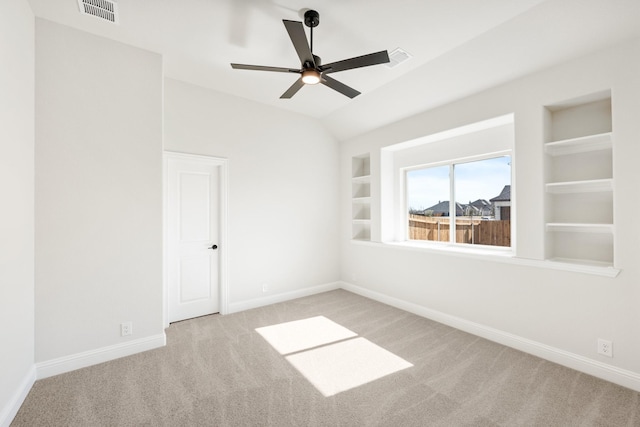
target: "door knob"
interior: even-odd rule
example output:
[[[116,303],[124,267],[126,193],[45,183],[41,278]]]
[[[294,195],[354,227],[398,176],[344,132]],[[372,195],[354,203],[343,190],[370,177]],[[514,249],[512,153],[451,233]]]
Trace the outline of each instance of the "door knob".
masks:
[[[213,246],[208,249],[216,250],[218,247],[218,246],[214,244],[215,245],[211,245]]]

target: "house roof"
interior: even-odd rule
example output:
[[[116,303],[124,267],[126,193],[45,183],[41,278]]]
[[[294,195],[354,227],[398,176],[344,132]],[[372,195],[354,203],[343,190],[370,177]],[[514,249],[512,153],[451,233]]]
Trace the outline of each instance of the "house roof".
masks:
[[[440,201],[440,202],[424,210],[423,213],[430,211],[436,216],[440,215],[445,216],[449,216],[449,201]],[[463,215],[464,211],[464,206],[459,203],[456,203],[456,215]]]
[[[461,216],[469,214],[467,211],[470,206],[473,211],[472,215],[480,215],[484,214],[487,210],[491,208],[491,203],[490,203],[484,199],[479,199],[469,204],[456,203],[456,215]],[[440,202],[422,211],[423,214],[430,211],[435,215],[449,216],[449,201],[440,201]]]
[[[509,201],[511,200],[510,191],[510,185],[505,185],[501,193],[497,196],[489,200],[492,202],[503,201]]]
[[[470,205],[477,209],[481,210],[484,208],[489,208],[491,207],[491,203],[484,199],[479,199],[475,201],[470,203]]]

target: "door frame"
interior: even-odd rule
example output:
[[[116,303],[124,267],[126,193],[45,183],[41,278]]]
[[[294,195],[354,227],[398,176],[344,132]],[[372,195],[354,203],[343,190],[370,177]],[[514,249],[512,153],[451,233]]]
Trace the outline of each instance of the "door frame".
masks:
[[[169,263],[168,256],[168,171],[169,159],[178,160],[197,161],[208,165],[220,167],[219,192],[220,213],[219,236],[218,242],[219,250],[219,301],[220,315],[228,314],[228,275],[227,270],[228,256],[228,159],[223,158],[168,151],[164,150],[163,155],[163,322],[164,328],[169,327],[169,316],[168,312],[169,300],[168,267]]]

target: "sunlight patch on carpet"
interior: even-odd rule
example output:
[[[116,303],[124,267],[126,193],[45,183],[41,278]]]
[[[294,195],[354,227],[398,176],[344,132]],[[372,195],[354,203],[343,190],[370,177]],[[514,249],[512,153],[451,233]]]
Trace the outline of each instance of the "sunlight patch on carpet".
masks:
[[[366,384],[399,371],[412,367],[412,364],[390,352],[323,316],[289,322],[255,329],[259,334],[281,354],[313,385],[326,397]]]
[[[266,327],[257,328],[256,331],[282,355],[304,350],[349,338],[358,336],[357,334],[323,316],[318,316],[311,318],[288,322]]]
[[[285,358],[303,375],[326,397],[363,385],[388,375],[413,366],[412,364],[364,338],[356,338],[288,356]]]

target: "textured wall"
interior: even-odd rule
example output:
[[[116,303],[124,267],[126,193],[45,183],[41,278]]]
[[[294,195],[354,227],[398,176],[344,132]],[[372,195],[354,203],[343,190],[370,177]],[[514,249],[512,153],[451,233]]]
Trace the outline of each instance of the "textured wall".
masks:
[[[36,361],[41,362],[163,333],[162,322],[162,65],[161,56],[50,22],[38,19],[36,23],[36,198],[35,232],[36,236]],[[120,323],[124,321],[132,321],[134,335],[120,338]]]
[[[568,354],[631,372],[636,385],[640,386],[640,344],[638,340],[640,276],[637,257],[640,227],[636,218],[640,208],[640,200],[634,184],[640,181],[640,172],[635,161],[639,156],[640,72],[640,41],[636,40],[551,68],[436,109],[430,110],[349,141],[342,146],[341,156],[342,172],[342,279],[367,289],[476,324],[529,340]],[[410,250],[383,244],[362,245],[350,243],[350,172],[352,156],[371,151],[372,159],[373,227],[380,227],[379,211],[385,212],[385,206],[380,206],[380,188],[389,189],[380,178],[380,148],[509,113],[515,113],[514,184],[516,198],[516,256],[524,261],[506,262],[499,257],[474,257],[428,250]],[[544,106],[609,89],[612,90],[614,146],[613,153],[614,179],[615,265],[622,270],[616,279],[566,271],[528,266],[526,259],[544,260]],[[614,341],[614,359],[596,354],[596,344],[598,337]]]
[[[230,306],[249,300],[289,292],[337,281],[339,268],[338,247],[338,186],[339,164],[337,143],[315,120],[167,78],[165,84],[165,150],[229,158],[229,255]],[[269,283],[269,293],[262,293],[262,283]]]
[[[0,149],[0,193],[3,197],[0,212],[0,333],[3,349],[0,354],[0,425],[9,420],[19,403],[20,395],[33,382],[34,342],[34,224],[34,16],[25,0],[0,3],[0,57],[5,65],[0,67]]]

